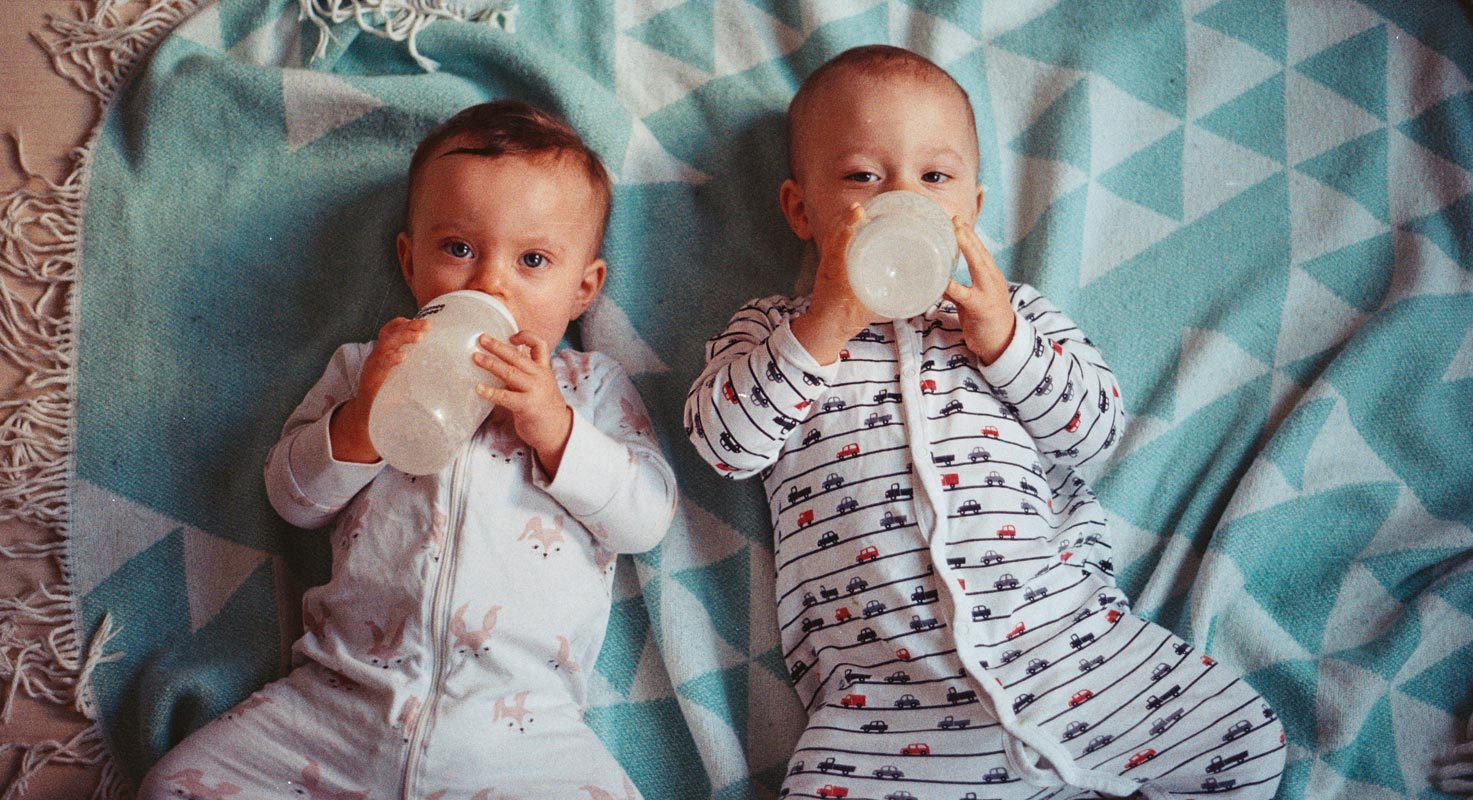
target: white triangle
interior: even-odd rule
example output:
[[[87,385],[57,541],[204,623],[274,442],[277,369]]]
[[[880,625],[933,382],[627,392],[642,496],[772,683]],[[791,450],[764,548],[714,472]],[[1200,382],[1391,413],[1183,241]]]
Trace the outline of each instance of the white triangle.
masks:
[[[592,348],[604,353],[615,359],[630,376],[665,373],[670,370],[639,336],[622,308],[606,295],[600,295],[585,313],[582,320],[582,330]]]
[[[72,504],[73,510],[69,549],[74,556],[71,560],[73,595],[79,598],[85,596],[135,556],[152,546],[176,529],[199,532],[193,528],[85,480],[77,479],[74,483]]]
[[[1473,326],[1470,326],[1462,342],[1450,361],[1441,378],[1442,382],[1451,382],[1473,378]]]
[[[288,151],[295,152],[323,136],[383,106],[382,101],[362,91],[336,76],[311,70],[285,69],[282,74],[282,88]]]
[[[210,2],[192,15],[173,32],[175,36],[191,41],[211,50],[222,51],[224,47],[218,3]]]
[[[1210,549],[1203,557],[1201,571],[1193,574],[1190,616],[1193,630],[1205,635],[1210,625],[1213,629],[1214,649],[1244,671],[1253,671],[1287,660],[1311,659],[1315,657],[1283,628],[1273,614],[1267,611],[1245,590],[1246,580],[1233,558],[1216,549]],[[1248,532],[1240,528],[1237,534],[1245,536]]]
[[[1473,642],[1473,628],[1468,613],[1452,606],[1434,592],[1424,592],[1413,600],[1420,616],[1422,635],[1412,653],[1398,671],[1394,681],[1398,683],[1412,679],[1446,659]],[[1450,570],[1449,575],[1468,571],[1473,568],[1466,563],[1466,559],[1460,559],[1463,563],[1462,568]]]
[[[644,702],[667,699],[675,694],[665,667],[664,656],[658,646],[651,630],[647,635],[639,657],[639,662],[627,697],[631,703]]]
[[[1156,552],[1163,546],[1163,536],[1155,532],[1138,527],[1116,513],[1111,509],[1105,508],[1108,532],[1107,539],[1109,546],[1109,556],[1116,566],[1117,574],[1133,565],[1139,559]],[[1136,598],[1135,610],[1139,613],[1152,612],[1159,603],[1153,603],[1149,609]]]
[[[1303,492],[1308,495],[1352,484],[1367,483],[1400,483],[1400,479],[1362,437],[1349,415],[1345,401],[1337,397],[1335,403],[1306,455],[1302,478]]]
[[[1037,61],[1000,48],[994,48],[987,51],[987,77],[999,147],[1010,153],[1007,145],[1031,125],[1066,91],[1075,85],[1086,74],[1079,71]]]
[[[1357,665],[1335,658],[1320,658],[1317,672],[1316,691],[1317,745],[1321,752],[1331,752],[1345,748],[1355,743],[1375,706],[1387,693],[1390,687],[1388,682],[1378,674]]]
[[[183,537],[185,576],[191,622],[191,631],[195,632],[210,622],[250,575],[270,558],[270,554],[197,530],[186,530]]]
[[[852,17],[863,13],[886,0],[801,0],[801,7],[803,23],[802,35],[806,38],[817,29],[832,22]]]
[[[1338,190],[1295,170],[1289,172],[1289,188],[1291,235],[1291,264],[1299,264],[1389,231],[1390,226],[1373,215],[1359,202]]]
[[[667,575],[693,568],[702,568],[721,561],[747,549],[750,543],[748,539],[714,515],[710,514],[696,502],[688,501],[681,504],[670,531],[665,538],[661,552],[661,568]]]
[[[600,708],[621,705],[628,702],[627,698],[598,670],[590,670],[587,676],[586,707],[591,708]]]
[[[1388,85],[1387,102],[1388,121],[1393,125],[1409,120],[1447,99],[1473,90],[1473,84],[1463,74],[1461,69],[1442,54],[1425,46],[1414,36],[1408,34],[1394,25],[1388,25],[1388,54],[1386,68]]]
[[[1110,220],[1108,225],[1086,225],[1083,234],[1082,252],[1086,255],[1081,259],[1079,285],[1083,288],[1141,252],[1165,238],[1179,228],[1179,223],[1150,209],[1120,197],[1104,187],[1092,182],[1087,191],[1087,213],[1092,220]]]
[[[1296,64],[1313,55],[1385,21],[1381,16],[1350,0],[1321,0],[1313,3],[1288,2],[1284,3],[1287,26],[1287,60],[1289,64]]]
[[[1290,70],[1285,73],[1285,140],[1288,164],[1295,165],[1373,131],[1385,128],[1385,123],[1348,99],[1315,80],[1296,71]]]
[[[1276,347],[1274,365],[1281,367],[1337,346],[1362,326],[1369,317],[1359,310],[1347,304],[1322,284],[1301,269],[1294,267],[1289,272],[1287,290]]]
[[[1473,532],[1466,524],[1433,516],[1409,487],[1402,486],[1392,510],[1370,543],[1359,556],[1365,558],[1406,550],[1429,549],[1448,549],[1473,551]]]
[[[615,80],[617,97],[635,118],[646,117],[683,98],[711,79],[711,75],[681,60],[659,51],[631,37],[619,34],[615,41],[616,61]]]
[[[982,31],[984,40],[989,41],[1021,27],[1033,20],[1042,16],[1059,4],[1062,0],[1040,0],[1036,2],[992,2],[984,4],[982,16]],[[989,48],[987,55],[989,61],[996,52],[997,48]]]
[[[625,185],[660,183],[685,183],[697,185],[709,180],[710,176],[675,158],[656,138],[641,119],[634,118],[632,124],[629,140],[618,175],[618,184]]]
[[[1002,153],[998,179],[993,183],[1006,187],[1018,187],[1019,195],[1011,198],[1000,198],[1007,206],[1003,222],[1004,230],[1000,238],[1010,247],[1028,234],[1041,216],[1060,198],[1072,192],[1088,181],[1088,177],[1083,171],[1065,162],[1027,157],[1005,148]]]
[[[804,41],[799,33],[744,0],[716,0],[713,11],[714,35],[714,64],[716,77],[722,77],[742,72],[759,64],[785,56],[798,48]]]
[[[889,0],[888,7],[889,38],[890,44],[909,49],[944,67],[977,50],[982,44],[977,37],[945,20],[895,0]]]
[[[302,67],[300,34],[301,30],[301,19],[295,6],[288,6],[276,20],[261,26],[231,48],[226,54],[235,60],[259,66],[280,67]]]
[[[1388,175],[1395,178],[1388,182],[1391,221],[1398,225],[1440,210],[1449,204],[1473,191],[1473,174],[1419,144],[1397,130],[1390,129],[1388,145]]]
[[[1282,65],[1245,42],[1194,22],[1188,22],[1186,31],[1187,77],[1187,119],[1194,121],[1225,103],[1258,86],[1283,69]]]
[[[1182,126],[1181,119],[1134,98],[1102,75],[1094,74],[1088,78],[1091,135],[1090,164],[1092,176],[1099,176],[1138,152],[1150,146]]]
[[[1423,797],[1436,768],[1448,757],[1454,743],[1469,740],[1464,728],[1464,721],[1419,699],[1400,692],[1393,692],[1391,698],[1392,729],[1396,735],[1396,750],[1409,797]]]
[[[712,785],[717,786],[749,776],[749,767],[746,761],[746,748],[738,738],[730,720],[701,704],[695,702],[676,692],[683,718],[692,732],[698,730],[702,746],[698,750],[706,775],[721,776],[720,781],[713,781]]]
[[[1330,800],[1362,800],[1362,796],[1351,789],[1354,783],[1345,777],[1336,769],[1327,764],[1320,757],[1315,757],[1311,764],[1308,778],[1305,785],[1303,797]],[[1317,748],[1315,752],[1325,752]]]
[[[724,669],[749,660],[747,654],[737,652],[717,630],[712,620],[712,615],[727,613],[724,609],[710,609],[681,582],[667,573],[662,582],[660,618],[662,622],[662,639],[666,644],[667,652],[680,674],[673,677],[678,681],[713,670]]]
[[[1255,459],[1234,491],[1224,512],[1218,523],[1218,529],[1236,520],[1299,498],[1301,493],[1288,482],[1283,473],[1271,460],[1260,457]]]
[[[1182,334],[1182,348],[1178,361],[1174,423],[1179,425],[1203,408],[1269,372],[1270,367],[1246,351],[1230,338],[1210,329],[1187,327]]]
[[[1457,264],[1438,246],[1420,234],[1398,230],[1394,235],[1395,266],[1390,285],[1380,309],[1384,310],[1413,297],[1467,294],[1473,291],[1473,273]]]
[[[1335,605],[1326,623],[1324,637],[1321,644],[1321,652],[1328,654],[1363,646],[1382,637],[1407,611],[1405,606],[1387,592],[1385,588],[1366,567],[1358,563],[1350,563],[1341,583]]]
[[[1130,418],[1115,448],[1107,454],[1103,469],[1110,470],[1124,461],[1132,454],[1174,429],[1173,422],[1148,414],[1140,414]]]
[[[1184,194],[1184,218],[1187,223],[1193,222],[1222,205],[1235,196],[1283,170],[1281,164],[1195,125],[1188,125],[1185,134],[1183,176],[1187,190]]]
[[[615,21],[619,31],[624,31],[641,24],[651,18],[663,12],[687,2],[687,0],[615,0]]]

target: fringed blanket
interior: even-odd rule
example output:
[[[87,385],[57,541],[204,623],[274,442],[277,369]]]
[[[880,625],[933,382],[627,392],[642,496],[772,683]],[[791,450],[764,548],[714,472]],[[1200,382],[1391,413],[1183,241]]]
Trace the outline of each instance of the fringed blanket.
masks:
[[[1239,670],[1280,710],[1290,752],[1280,798],[1431,798],[1434,760],[1457,741],[1473,705],[1473,223],[1473,38],[1467,13],[1442,0],[1040,0],[1036,2],[649,0],[573,3],[534,0],[472,12],[423,0],[217,0],[159,39],[190,4],[162,3],[150,29],[97,19],[52,46],[71,55],[158,41],[125,87],[93,73],[109,110],[73,181],[27,203],[54,211],[51,233],[6,231],[6,260],[51,288],[36,310],[7,293],[6,348],[33,368],[33,398],[7,405],[6,513],[45,523],[65,537],[70,583],[0,615],[60,625],[39,668],[14,657],[33,643],[0,636],[12,686],[88,709],[120,770],[103,790],[135,781],[166,748],[281,672],[299,627],[299,591],[329,574],[326,538],[279,522],[265,502],[260,466],[283,421],[339,342],[370,339],[386,319],[412,310],[393,258],[409,153],[427,128],[466,104],[510,95],[563,113],[604,157],[616,178],[607,293],[580,326],[581,347],[609,352],[633,374],[683,486],[678,522],[661,549],[619,564],[618,592],[588,718],[648,798],[772,797],[803,721],[777,647],[768,520],[758,487],[718,481],[685,444],[678,415],[706,339],[748,297],[790,291],[802,255],[775,202],[784,171],[783,111],[800,78],[841,49],[873,41],[909,46],[948,68],[973,97],[988,199],[979,227],[1009,277],[1034,283],[1084,327],[1119,375],[1132,424],[1094,486],[1113,518],[1114,566],[1138,608]]]

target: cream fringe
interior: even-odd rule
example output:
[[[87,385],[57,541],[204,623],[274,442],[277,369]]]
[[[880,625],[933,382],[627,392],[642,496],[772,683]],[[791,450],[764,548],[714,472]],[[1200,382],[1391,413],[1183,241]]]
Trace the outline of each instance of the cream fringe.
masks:
[[[18,799],[41,769],[58,765],[101,766],[101,777],[91,796],[98,800],[120,800],[132,794],[114,761],[99,722],[90,684],[94,668],[124,656],[106,649],[118,632],[109,613],[88,640],[77,628],[76,603],[64,556],[70,530],[69,473],[74,444],[75,285],[81,256],[80,227],[92,152],[103,116],[134,67],[174,27],[208,0],[90,0],[78,3],[75,19],[48,18],[46,31],[32,35],[51,58],[54,70],[95,98],[100,120],[87,142],[73,151],[67,175],[57,184],[28,168],[20,131],[9,133],[15,156],[28,180],[19,188],[0,195],[0,355],[24,376],[12,399],[0,400],[0,519],[43,528],[49,540],[0,546],[0,559],[53,560],[63,578],[17,597],[0,599],[0,722],[8,722],[15,699],[19,696],[74,708],[93,724],[65,740],[0,744],[0,758],[20,756],[18,769],[0,779],[0,800]],[[448,0],[300,0],[302,16],[319,27],[318,55],[325,51],[329,25],[353,19],[364,31],[407,43],[412,56],[428,70],[438,66],[415,49],[414,36],[436,18],[489,22],[511,31],[516,9],[509,0],[494,0],[487,9],[473,13],[453,8]]]

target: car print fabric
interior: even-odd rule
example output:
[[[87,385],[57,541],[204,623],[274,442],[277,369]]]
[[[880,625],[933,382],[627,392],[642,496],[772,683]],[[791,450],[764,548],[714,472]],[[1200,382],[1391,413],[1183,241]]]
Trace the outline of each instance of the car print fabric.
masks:
[[[671,519],[676,492],[673,473],[660,455],[640,398],[624,372],[611,358],[564,349],[552,357],[553,371],[574,414],[573,430],[556,478],[550,481],[507,421],[488,420],[451,464],[437,474],[413,477],[381,464],[349,464],[331,459],[327,426],[333,410],[352,395],[370,344],[340,346],[324,374],[289,419],[265,466],[268,492],[277,510],[294,525],[316,528],[334,518],[332,579],[303,596],[304,634],[292,648],[296,669],[182,741],[149,773],[141,797],[396,797],[514,797],[638,796],[623,770],[583,719],[589,676],[605,635],[616,553],[645,551],[659,543]]]
[[[849,343],[835,364],[820,367],[793,337],[788,320],[806,309],[807,299],[767,298],[745,305],[707,346],[707,365],[686,403],[685,424],[701,456],[732,479],[762,474],[774,525],[778,614],[787,665],[809,718],[783,786],[789,797],[1056,798],[1105,795],[1186,796],[1232,789],[1236,798],[1272,797],[1285,761],[1282,731],[1274,712],[1242,678],[1165,629],[1135,615],[1114,582],[1105,515],[1077,470],[1113,445],[1124,421],[1116,381],[1088,339],[1031,286],[1011,286],[1017,318],[1013,341],[995,363],[983,367],[965,345],[954,306],[941,302],[919,317],[869,325]]]

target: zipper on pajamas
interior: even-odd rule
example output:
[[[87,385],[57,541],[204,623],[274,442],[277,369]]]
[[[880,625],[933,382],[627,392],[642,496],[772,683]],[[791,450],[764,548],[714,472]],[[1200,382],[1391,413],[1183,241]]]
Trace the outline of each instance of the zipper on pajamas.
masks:
[[[444,644],[445,630],[448,625],[449,585],[453,576],[459,536],[459,522],[463,511],[459,488],[473,438],[463,448],[452,467],[444,553],[440,570],[437,575],[431,610],[432,672],[431,689],[424,703],[423,712],[414,727],[407,755],[403,783],[404,800],[412,800],[425,733],[432,725],[439,695],[443,689],[443,666],[446,659],[441,651]]]

